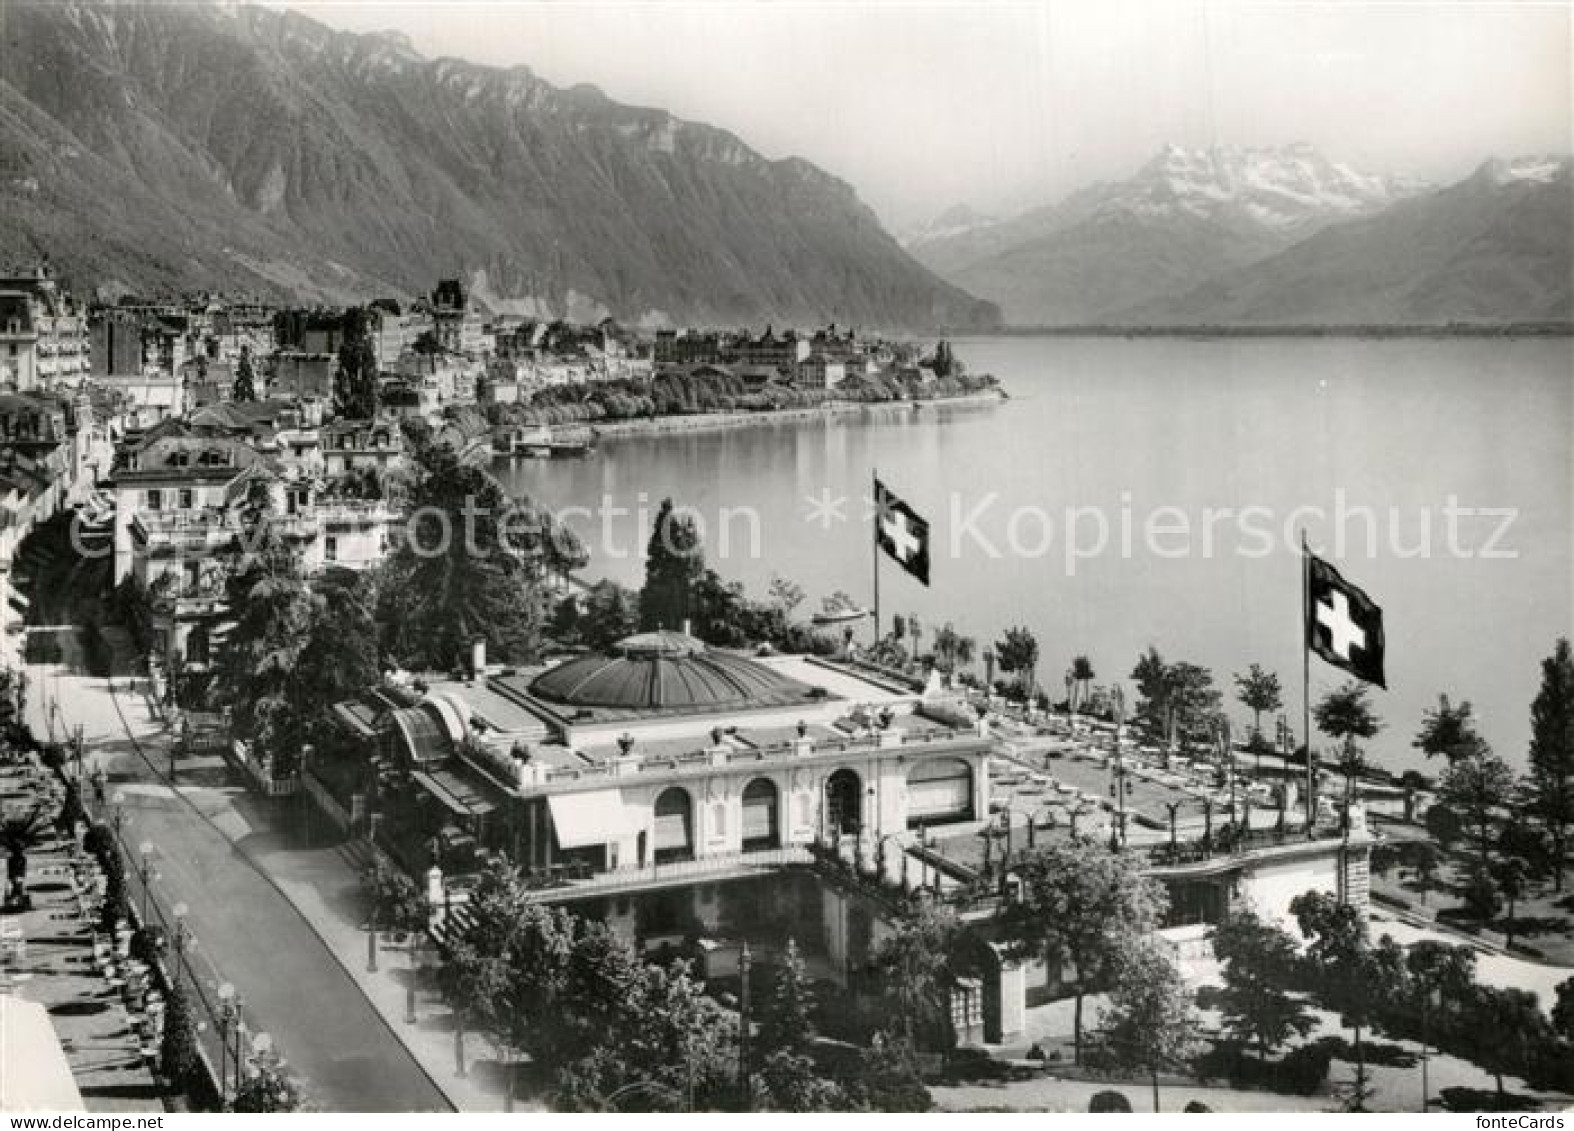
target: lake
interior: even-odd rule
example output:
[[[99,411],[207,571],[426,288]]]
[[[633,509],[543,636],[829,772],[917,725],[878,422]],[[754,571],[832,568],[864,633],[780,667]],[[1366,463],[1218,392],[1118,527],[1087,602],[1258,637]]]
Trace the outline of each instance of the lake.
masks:
[[[946,620],[984,645],[1010,624],[1026,624],[1040,640],[1039,682],[1056,690],[1073,655],[1088,654],[1102,683],[1126,676],[1144,647],[1211,667],[1220,685],[1255,661],[1280,673],[1290,720],[1299,728],[1301,670],[1299,529],[1386,610],[1388,692],[1373,689],[1386,729],[1371,745],[1376,760],[1395,769],[1422,764],[1409,742],[1440,691],[1474,702],[1484,734],[1511,763],[1523,764],[1540,661],[1574,621],[1574,340],[1149,339],[997,337],[958,340],[956,350],[972,371],[996,373],[1012,397],[1004,404],[871,410],[804,422],[615,439],[589,461],[500,461],[495,468],[512,487],[557,508],[579,505],[592,513],[567,518],[593,552],[587,575],[639,584],[649,522],[664,495],[695,509],[705,526],[708,564],[760,595],[777,573],[806,588],[805,614],[836,589],[871,600],[870,534],[864,504],[873,470],[932,524],[932,585],[925,590],[888,561],[880,567],[883,614],[915,613],[927,632]],[[1343,674],[1313,658],[1313,700]]]

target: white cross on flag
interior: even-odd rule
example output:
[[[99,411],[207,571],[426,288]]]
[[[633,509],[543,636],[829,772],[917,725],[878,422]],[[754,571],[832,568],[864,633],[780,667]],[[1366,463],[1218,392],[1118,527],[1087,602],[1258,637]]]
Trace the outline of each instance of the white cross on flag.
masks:
[[[1377,686],[1386,688],[1384,669],[1384,633],[1381,609],[1358,587],[1346,581],[1334,567],[1308,553],[1306,616],[1306,635],[1308,647],[1329,663]]]
[[[877,546],[907,572],[925,586],[929,585],[929,527],[927,522],[876,478],[875,483],[876,520],[875,534]]]

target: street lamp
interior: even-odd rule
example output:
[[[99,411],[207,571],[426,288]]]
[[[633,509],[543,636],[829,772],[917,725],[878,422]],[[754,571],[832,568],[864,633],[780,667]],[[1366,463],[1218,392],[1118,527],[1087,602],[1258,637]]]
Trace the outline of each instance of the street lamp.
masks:
[[[126,798],[124,791],[117,789],[111,797],[112,813],[111,821],[116,835],[117,843],[121,838],[121,832],[124,819],[123,809]]]
[[[237,1027],[239,1016],[239,1006],[235,988],[232,983],[225,982],[216,987],[220,1006],[219,1018],[221,1042],[219,1063],[220,1073],[220,1098],[222,1106],[229,1107],[229,1085],[228,1068],[230,1036],[231,1030]]]
[[[175,958],[174,978],[177,986],[181,985],[182,973],[185,962],[185,953],[188,943],[192,941],[189,928],[186,921],[189,909],[186,903],[182,901],[175,904],[172,909],[174,921],[174,928],[171,940]]]
[[[417,985],[423,957],[422,952],[424,945],[424,932],[416,931],[411,934],[409,946],[409,977],[407,982],[406,1005],[406,1015],[405,1020],[407,1024],[414,1024],[417,1019]]]
[[[748,1061],[750,1028],[749,1005],[749,989],[752,958],[746,938],[741,945],[738,968],[740,977],[740,999],[738,1066],[739,1086],[747,1108],[749,1090]]]
[[[270,1067],[273,1061],[273,1039],[270,1033],[261,1030],[253,1036],[250,1043],[252,1051],[251,1060],[258,1074]]]
[[[151,841],[144,840],[139,846],[139,875],[142,891],[142,911],[141,920],[144,931],[148,928],[149,908],[149,891],[151,872],[151,858],[156,848]]]

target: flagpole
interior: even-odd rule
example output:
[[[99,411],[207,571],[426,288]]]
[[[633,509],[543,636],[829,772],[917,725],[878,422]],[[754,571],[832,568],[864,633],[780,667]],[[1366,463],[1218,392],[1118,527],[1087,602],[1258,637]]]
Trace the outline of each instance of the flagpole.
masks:
[[[1304,527],[1301,531],[1302,576],[1302,616],[1301,633],[1303,644],[1303,730],[1306,764],[1306,828],[1308,839],[1313,838],[1316,808],[1314,760],[1311,743],[1309,694],[1310,649],[1309,642],[1310,610],[1310,589],[1309,548]]]
[[[880,640],[880,600],[879,571],[880,549],[879,541],[880,505],[880,495],[878,475],[878,468],[873,468],[872,473],[872,490],[875,503],[874,525],[870,544],[872,553],[873,593],[873,616],[874,642],[877,646]]]

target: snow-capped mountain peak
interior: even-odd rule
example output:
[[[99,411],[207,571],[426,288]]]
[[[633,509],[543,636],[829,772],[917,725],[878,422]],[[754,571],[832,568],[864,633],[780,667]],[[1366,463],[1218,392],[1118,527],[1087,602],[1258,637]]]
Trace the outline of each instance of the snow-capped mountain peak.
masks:
[[[1000,223],[997,218],[983,213],[964,202],[952,206],[931,220],[907,227],[899,233],[899,242],[908,247],[962,235]]]
[[[1526,155],[1507,160],[1494,158],[1485,162],[1475,176],[1493,185],[1505,185],[1516,181],[1550,183],[1569,174],[1574,165],[1574,156],[1555,155]]]
[[[1155,216],[1190,214],[1199,218],[1222,220],[1245,218],[1274,231],[1291,232],[1332,221],[1373,213],[1429,187],[1422,182],[1361,172],[1344,163],[1332,162],[1312,146],[1303,143],[1274,148],[1224,146],[1198,150],[1168,144],[1129,180],[1109,186],[1098,211]]]

